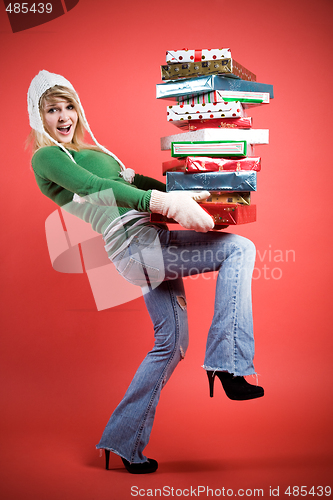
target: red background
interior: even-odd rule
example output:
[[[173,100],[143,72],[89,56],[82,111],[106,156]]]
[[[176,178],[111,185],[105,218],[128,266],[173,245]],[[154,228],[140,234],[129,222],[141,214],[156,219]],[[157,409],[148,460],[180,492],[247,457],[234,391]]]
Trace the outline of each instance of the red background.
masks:
[[[166,485],[182,489],[203,485],[212,488],[263,488],[268,499],[270,487],[280,486],[280,497],[288,486],[332,486],[332,249],[331,223],[332,219],[331,99],[332,85],[332,4],[329,0],[269,2],[262,0],[232,2],[188,0],[114,2],[81,0],[69,13],[39,27],[13,34],[4,9],[0,12],[1,94],[1,178],[2,234],[1,257],[2,278],[1,307],[1,496],[5,499],[131,499],[130,487],[161,488]],[[191,347],[163,392],[147,453],[161,462],[157,475],[138,477],[126,474],[118,457],[112,458],[115,470],[106,472],[95,446],[114,407],[119,402],[136,369],[153,341],[152,327],[142,298],[98,313],[86,275],[61,274],[52,270],[46,245],[44,223],[56,206],[39,192],[29,167],[30,155],[23,147],[29,130],[25,96],[31,79],[41,68],[65,75],[78,90],[95,137],[136,171],[162,179],[160,163],[170,155],[159,150],[159,137],[178,132],[166,119],[166,101],[155,100],[155,84],[160,83],[159,66],[164,63],[166,49],[230,47],[234,58],[257,75],[258,82],[274,84],[275,99],[268,105],[251,111],[255,128],[270,128],[270,144],[256,149],[263,162],[254,199],[258,208],[258,221],[236,230],[254,241],[258,251],[253,293],[256,351],[255,364],[266,393],[264,399],[241,403],[229,401],[217,385],[214,399],[209,399],[207,378],[202,368],[206,335],[212,314],[214,287],[213,277],[186,279]]]

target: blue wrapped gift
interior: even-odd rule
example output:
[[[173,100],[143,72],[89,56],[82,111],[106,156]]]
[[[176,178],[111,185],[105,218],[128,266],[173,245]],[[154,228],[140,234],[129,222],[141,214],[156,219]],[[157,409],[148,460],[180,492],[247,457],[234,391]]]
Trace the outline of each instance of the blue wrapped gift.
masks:
[[[247,171],[229,172],[226,171],[222,172],[213,172],[189,174],[184,172],[166,172],[166,188],[167,192],[181,190],[197,190],[220,191],[238,191],[242,192],[247,191],[256,191],[257,187],[257,171]]]
[[[217,90],[241,91],[250,92],[265,92],[270,94],[270,98],[274,98],[272,85],[221,76],[219,75],[209,75],[195,78],[179,80],[175,80],[165,83],[156,85],[156,97],[159,99],[169,99],[181,96],[194,96],[199,94]]]

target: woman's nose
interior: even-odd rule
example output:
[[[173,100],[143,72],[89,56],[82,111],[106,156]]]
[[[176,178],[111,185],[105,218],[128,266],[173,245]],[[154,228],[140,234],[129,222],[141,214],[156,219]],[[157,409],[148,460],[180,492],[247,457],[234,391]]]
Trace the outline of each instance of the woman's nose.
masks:
[[[64,121],[68,120],[68,113],[67,115],[66,110],[61,110],[59,117],[60,122],[61,121]]]

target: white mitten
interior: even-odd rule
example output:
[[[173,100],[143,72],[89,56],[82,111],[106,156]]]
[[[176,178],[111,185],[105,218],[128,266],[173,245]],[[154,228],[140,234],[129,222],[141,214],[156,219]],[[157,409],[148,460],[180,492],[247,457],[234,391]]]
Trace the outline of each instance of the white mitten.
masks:
[[[150,201],[150,210],[154,213],[158,213],[175,220],[185,228],[194,230],[198,232],[206,232],[214,228],[214,222],[212,217],[202,208],[198,204],[195,200],[202,201],[209,197],[210,193],[206,191],[199,192],[181,191],[176,191],[165,193],[153,189]]]

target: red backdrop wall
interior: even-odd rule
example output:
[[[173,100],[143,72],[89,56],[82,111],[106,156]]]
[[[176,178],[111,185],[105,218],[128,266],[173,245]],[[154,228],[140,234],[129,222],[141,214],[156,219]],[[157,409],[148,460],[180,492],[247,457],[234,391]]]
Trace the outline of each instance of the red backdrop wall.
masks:
[[[2,329],[1,366],[2,497],[10,500],[22,497],[35,500],[54,499],[132,498],[130,486],[137,485],[144,489],[169,486],[179,490],[204,485],[213,489],[262,488],[268,499],[270,489],[279,487],[281,496],[288,486],[329,486],[331,479],[332,453],[332,293],[332,156],[331,152],[332,32],[332,3],[327,0],[269,2],[262,0],[229,2],[225,1],[170,0],[166,3],[149,0],[118,2],[80,0],[74,9],[51,22],[13,34],[3,4],[0,8],[1,102],[1,181],[2,231],[1,262],[2,273],[1,314]],[[254,127],[270,129],[270,145],[257,148],[263,162],[254,199],[258,209],[258,222],[235,229],[255,242],[258,251],[253,290],[256,349],[255,364],[266,393],[262,400],[240,403],[230,402],[218,387],[214,399],[209,399],[207,379],[202,369],[206,334],[213,313],[214,277],[186,279],[190,332],[190,350],[163,392],[147,453],[161,461],[158,474],[135,479],[123,470],[116,456],[113,466],[116,470],[106,473],[94,447],[108,419],[153,340],[153,332],[142,298],[98,312],[85,274],[62,274],[52,270],[45,239],[45,219],[57,208],[39,192],[29,167],[30,155],[23,147],[29,128],[25,96],[32,77],[41,69],[65,75],[78,90],[95,137],[136,171],[161,179],[161,162],[170,155],[159,150],[159,137],[178,132],[166,119],[166,101],[155,100],[155,85],[160,82],[159,66],[164,63],[166,49],[205,48],[230,47],[236,60],[255,73],[259,82],[274,84],[275,97],[270,105],[253,109]]]

